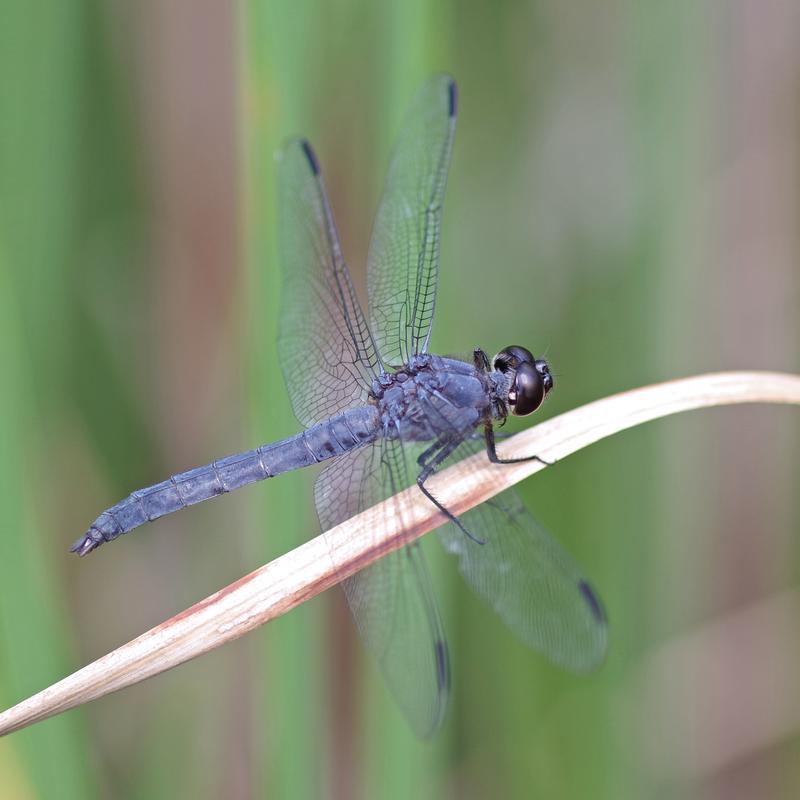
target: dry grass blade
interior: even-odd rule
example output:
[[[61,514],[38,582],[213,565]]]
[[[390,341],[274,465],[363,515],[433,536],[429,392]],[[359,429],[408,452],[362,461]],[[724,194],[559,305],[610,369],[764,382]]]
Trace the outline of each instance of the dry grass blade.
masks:
[[[387,526],[378,505],[334,528],[327,537],[319,536],[266,565],[37,694],[0,714],[0,735],[4,735],[157,674],[228,642],[288,611],[393,550],[439,526],[445,520],[415,488],[403,493],[405,529],[398,522]],[[548,460],[558,460],[613,433],[657,418],[696,408],[745,403],[800,404],[800,376],[762,372],[732,372],[703,375],[641,388],[599,400],[542,423],[504,442],[501,451],[507,458],[535,453]],[[482,453],[447,469],[435,478],[432,487],[439,500],[460,514],[544,467],[536,461],[504,466],[491,465]],[[380,539],[376,541],[375,520],[382,520]],[[329,546],[330,539],[337,543],[334,551]]]

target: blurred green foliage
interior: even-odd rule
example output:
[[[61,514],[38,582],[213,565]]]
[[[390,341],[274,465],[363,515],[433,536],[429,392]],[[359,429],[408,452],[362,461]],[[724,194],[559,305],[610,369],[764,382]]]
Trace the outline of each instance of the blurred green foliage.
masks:
[[[277,301],[273,152],[289,134],[308,135],[321,157],[348,260],[362,289],[367,241],[393,133],[413,90],[432,72],[447,70],[459,80],[461,104],[443,234],[441,293],[433,349],[447,353],[521,343],[549,355],[558,384],[545,416],[642,383],[720,368],[798,369],[797,115],[798,27],[792,12],[756,15],[722,2],[629,3],[248,2],[234,10],[211,4],[0,4],[0,703],[9,706],[315,533],[310,475],[290,475],[166,520],[79,563],[65,550],[101,508],[164,475],[295,431],[274,349]],[[744,749],[728,744],[726,727],[705,738],[707,708],[689,701],[714,689],[690,672],[649,672],[666,647],[682,648],[683,635],[796,584],[798,424],[791,410],[735,409],[668,420],[615,438],[561,463],[521,488],[530,506],[581,564],[604,598],[613,630],[608,662],[588,678],[564,674],[524,648],[465,587],[432,541],[428,546],[453,654],[455,694],[446,727],[433,744],[414,741],[359,645],[340,596],[322,597],[224,651],[0,741],[0,797],[328,797],[401,798],[730,796],[730,787],[748,785],[752,796],[793,797],[800,760],[799,721],[761,726],[771,734]],[[733,698],[756,689],[774,664],[795,665],[777,635],[757,675],[737,674],[735,659],[720,678]],[[668,726],[663,706],[684,706],[687,717]]]

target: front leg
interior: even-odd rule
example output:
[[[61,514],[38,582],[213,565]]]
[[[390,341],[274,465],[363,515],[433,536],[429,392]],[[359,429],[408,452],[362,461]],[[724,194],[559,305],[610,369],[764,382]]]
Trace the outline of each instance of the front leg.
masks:
[[[480,348],[474,348],[473,355],[474,365],[477,370],[482,373],[488,373],[492,369],[487,354]]]
[[[545,466],[551,466],[556,462],[548,462],[537,455],[533,455],[519,458],[505,459],[499,457],[496,451],[495,436],[491,422],[486,421],[484,428],[484,435],[486,444],[487,456],[492,463],[505,464],[519,463],[534,460],[538,461]]]

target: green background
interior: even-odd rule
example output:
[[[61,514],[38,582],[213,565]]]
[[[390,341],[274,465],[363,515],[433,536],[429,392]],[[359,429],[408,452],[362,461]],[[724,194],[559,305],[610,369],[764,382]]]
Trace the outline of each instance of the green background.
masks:
[[[800,369],[800,214],[800,10],[777,2],[403,2],[97,2],[27,4],[2,0],[0,4],[0,706],[15,703],[316,533],[310,473],[288,475],[164,520],[80,562],[65,551],[98,512],[134,489],[210,459],[295,432],[276,357],[277,279],[273,152],[286,136],[304,133],[318,149],[354,278],[363,289],[366,245],[393,132],[414,89],[431,73],[446,69],[459,81],[461,105],[443,232],[441,293],[432,349],[447,353],[519,343],[548,354],[558,384],[541,417],[641,384],[722,368]],[[433,744],[413,740],[359,644],[339,592],[330,592],[239,642],[143,684],[0,740],[0,798],[486,798],[795,797],[800,774],[800,605],[798,597],[798,415],[796,409],[763,407],[696,412],[631,430],[567,459],[520,487],[527,501],[600,589],[611,621],[611,648],[603,669],[586,678],[564,674],[524,648],[464,586],[433,540],[426,542],[452,648],[455,688],[449,719]]]

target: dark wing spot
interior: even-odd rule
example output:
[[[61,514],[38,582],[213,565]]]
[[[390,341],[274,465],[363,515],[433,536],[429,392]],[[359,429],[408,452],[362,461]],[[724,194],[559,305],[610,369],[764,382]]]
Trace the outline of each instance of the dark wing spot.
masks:
[[[458,96],[456,83],[452,80],[449,85],[449,115],[451,118],[455,116],[457,112],[457,104]]]
[[[319,175],[320,171],[319,164],[315,154],[308,141],[303,138],[300,143],[310,167],[314,175]]]
[[[584,598],[597,622],[605,625],[606,621],[605,614],[599,599],[589,584],[582,579],[579,583],[579,588]]]
[[[438,638],[435,642],[435,652],[437,671],[437,679],[440,692],[445,694],[449,692],[451,681],[448,651],[446,642]]]

